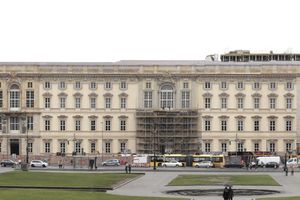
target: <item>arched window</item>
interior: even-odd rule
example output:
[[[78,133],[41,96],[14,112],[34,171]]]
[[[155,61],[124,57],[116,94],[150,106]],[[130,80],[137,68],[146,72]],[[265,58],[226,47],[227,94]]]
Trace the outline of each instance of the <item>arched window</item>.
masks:
[[[170,85],[165,85],[161,87],[160,96],[160,104],[161,108],[173,108],[174,102],[173,104],[174,98],[174,91],[172,86]]]
[[[20,106],[20,90],[18,85],[14,84],[10,87],[10,109],[13,110],[19,110]]]

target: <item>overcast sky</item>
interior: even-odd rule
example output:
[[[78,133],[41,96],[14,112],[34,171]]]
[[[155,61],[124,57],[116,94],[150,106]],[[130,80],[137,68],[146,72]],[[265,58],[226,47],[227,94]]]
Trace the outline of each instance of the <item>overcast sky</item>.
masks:
[[[188,60],[203,60],[207,54],[222,54],[231,50],[241,49],[250,50],[254,52],[287,52],[300,53],[300,0],[181,0],[109,0],[105,1],[97,0],[0,0],[0,61],[27,61],[50,62],[95,62],[125,60],[133,59],[146,60],[154,59],[159,60],[165,59]]]

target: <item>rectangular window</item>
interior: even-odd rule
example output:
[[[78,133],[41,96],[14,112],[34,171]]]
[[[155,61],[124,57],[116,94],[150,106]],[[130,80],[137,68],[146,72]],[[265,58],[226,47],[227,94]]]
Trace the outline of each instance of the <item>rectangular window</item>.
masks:
[[[292,98],[286,98],[286,109],[292,109]]]
[[[46,89],[50,89],[51,87],[51,83],[47,81],[47,82],[44,83],[44,88]]]
[[[0,91],[0,108],[4,107],[3,106],[3,91]]]
[[[244,144],[242,143],[237,143],[238,147],[237,145],[237,151],[239,152],[243,152],[244,150]]]
[[[276,83],[275,82],[271,82],[269,85],[269,88],[272,89],[276,89]]]
[[[90,147],[91,153],[95,153],[96,151],[96,143],[95,142],[91,142],[90,145]]]
[[[10,130],[14,131],[19,130],[20,130],[19,121],[19,117],[10,117]]]
[[[60,145],[60,152],[62,153],[66,153],[66,143],[65,142],[61,142]]]
[[[90,123],[91,127],[91,131],[95,131],[96,129],[96,120],[91,120]]]
[[[223,152],[227,152],[227,143],[221,143],[221,151]]]
[[[286,89],[293,89],[293,85],[292,82],[287,82],[286,85]]]
[[[151,89],[151,82],[146,82],[146,89]]]
[[[64,120],[60,120],[60,131],[65,131],[66,129],[66,121]]]
[[[225,82],[221,82],[221,89],[227,89],[227,83]]]
[[[126,89],[127,87],[127,86],[126,82],[122,81],[120,84],[120,88],[122,89]]]
[[[209,82],[205,82],[204,84],[204,88],[207,89],[211,89],[211,83]]]
[[[10,108],[19,108],[20,106],[20,91],[10,91]]]
[[[243,109],[244,107],[244,98],[243,97],[239,97],[238,99],[237,97],[237,102],[238,104],[237,105],[238,109]]]
[[[76,141],[75,146],[75,150],[76,154],[80,154],[81,152],[81,142],[80,141]]]
[[[91,82],[90,85],[91,90],[92,89],[96,89],[97,87],[97,86],[96,82]]]
[[[96,107],[96,98],[95,97],[91,97],[90,100],[90,105],[92,109],[95,109]]]
[[[44,100],[44,104],[45,108],[50,108],[51,103],[50,98],[51,97],[45,97]]]
[[[183,84],[183,88],[186,89],[190,88],[189,87],[189,83],[188,82],[184,82]]]
[[[32,82],[28,82],[27,85],[28,88],[33,88],[33,83]]]
[[[205,131],[210,131],[211,129],[211,121],[209,120],[205,120]]]
[[[127,104],[126,100],[128,100],[124,97],[123,96],[120,100],[121,102],[120,103],[120,107],[123,109],[127,108],[126,107],[126,102]]]
[[[274,120],[270,120],[269,123],[269,130],[271,131],[275,131],[276,129],[276,121]]]
[[[205,98],[205,108],[208,109],[211,107],[211,98]]]
[[[205,152],[209,153],[210,151],[211,153],[211,143],[205,143]]]
[[[242,120],[238,120],[237,123],[237,131],[244,131],[244,121]]]
[[[126,131],[126,120],[120,120],[120,130],[122,131]]]
[[[110,107],[111,109],[111,99],[112,98],[109,97],[105,98],[105,108],[109,109]]]
[[[286,143],[286,152],[290,152],[292,149],[292,144],[290,143]]]
[[[152,108],[152,91],[145,91],[144,94],[144,107],[147,108]]]
[[[45,152],[46,153],[50,153],[50,144],[51,143],[47,142],[45,144],[44,142]]]
[[[111,129],[111,121],[109,120],[105,120],[105,129],[106,131],[110,131]]]
[[[111,82],[106,82],[105,85],[105,89],[111,89],[112,87],[112,86]]]
[[[260,89],[260,83],[258,82],[254,82],[253,87],[255,89]]]
[[[105,153],[111,153],[111,143],[110,142],[106,142],[105,145]]]
[[[60,84],[60,89],[66,89],[66,83],[63,81],[61,81]]]
[[[45,131],[50,131],[50,120],[45,120]]]
[[[244,87],[244,83],[242,82],[238,82],[237,85],[237,89],[243,89]]]
[[[256,97],[254,99],[254,109],[259,109],[260,107],[260,98]]]
[[[270,152],[275,152],[275,143],[271,143],[269,144],[270,150]]]
[[[260,151],[260,147],[259,143],[254,143],[254,151],[256,152]]]
[[[75,89],[81,89],[81,82],[77,81],[75,83]]]
[[[75,99],[75,108],[79,109],[81,106],[81,98],[77,97]]]
[[[226,97],[222,97],[221,100],[221,109],[227,109],[227,98]]]
[[[292,121],[290,120],[286,120],[286,131],[292,131]]]
[[[81,120],[75,120],[75,129],[76,131],[80,131],[81,129]]]
[[[61,97],[60,100],[60,108],[65,108],[66,106],[66,98],[65,97]]]
[[[33,143],[29,142],[27,143],[28,147],[28,153],[32,153],[33,151]]]
[[[188,91],[182,91],[182,108],[189,108],[190,106],[190,92]]]
[[[221,131],[227,131],[227,121],[225,120],[221,120]]]
[[[126,143],[125,142],[121,142],[120,145],[120,152],[125,153],[126,153]]]
[[[33,130],[34,123],[33,122],[33,116],[27,116],[27,129],[29,130]]]
[[[276,107],[276,98],[270,98],[269,101],[270,105],[270,109],[275,109]]]
[[[26,107],[29,108],[33,108],[34,106],[34,91],[26,91]]]
[[[259,120],[255,120],[254,123],[254,131],[259,131],[260,129],[260,121]]]

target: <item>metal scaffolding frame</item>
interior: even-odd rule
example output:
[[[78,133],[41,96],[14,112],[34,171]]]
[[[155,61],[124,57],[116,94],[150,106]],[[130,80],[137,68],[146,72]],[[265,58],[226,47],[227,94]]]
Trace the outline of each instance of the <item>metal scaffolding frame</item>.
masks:
[[[199,118],[197,110],[191,110],[138,110],[136,114],[137,122],[137,152],[147,154],[158,153],[163,154],[168,153],[179,154],[193,154],[200,151],[199,148],[200,142],[198,134],[198,120]]]

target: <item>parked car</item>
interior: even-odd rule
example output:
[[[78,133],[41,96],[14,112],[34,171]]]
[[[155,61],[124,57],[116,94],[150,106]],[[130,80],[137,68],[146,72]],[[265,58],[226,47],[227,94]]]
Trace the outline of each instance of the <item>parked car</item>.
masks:
[[[229,164],[225,164],[224,167],[225,168],[242,168],[245,166],[243,164],[235,163],[227,163]]]
[[[2,167],[13,167],[18,163],[12,160],[2,160],[0,164]]]
[[[47,167],[48,165],[48,163],[44,161],[40,160],[32,160],[30,164],[31,167]]]
[[[265,164],[265,167],[268,168],[278,168],[279,166],[280,165],[276,162],[269,162]]]
[[[196,163],[194,166],[198,168],[209,168],[214,167],[213,163],[210,161],[201,161],[203,162]]]
[[[103,162],[102,163],[103,166],[120,166],[120,161],[117,159],[109,159],[111,160],[107,160]]]
[[[172,160],[168,162],[164,162],[160,165],[163,167],[181,167],[184,165],[182,163],[175,160]]]

